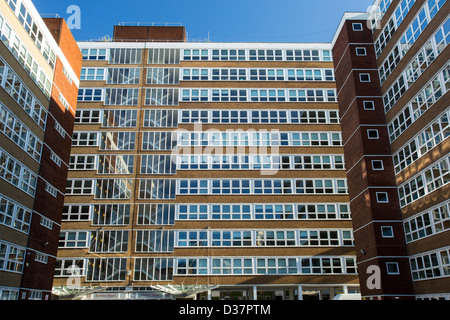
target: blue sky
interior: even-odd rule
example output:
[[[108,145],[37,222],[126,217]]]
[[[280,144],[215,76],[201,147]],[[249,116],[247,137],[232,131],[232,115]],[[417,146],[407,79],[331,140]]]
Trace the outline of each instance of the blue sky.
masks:
[[[331,42],[344,12],[366,12],[368,7],[373,4],[374,0],[226,0],[222,1],[212,0],[40,0],[33,0],[37,10],[43,15],[56,14],[67,20],[70,15],[67,11],[68,6],[77,5],[81,10],[81,30],[72,30],[76,40],[81,41],[100,38],[107,35],[112,36],[113,26],[121,22],[158,22],[180,23],[185,26],[189,38],[208,38],[214,42]]]

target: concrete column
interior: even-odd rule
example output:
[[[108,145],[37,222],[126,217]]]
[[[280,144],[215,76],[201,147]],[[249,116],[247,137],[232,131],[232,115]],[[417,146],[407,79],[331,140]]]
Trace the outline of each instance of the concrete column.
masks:
[[[297,288],[298,293],[297,296],[297,300],[303,300],[302,288],[303,287],[299,285]]]
[[[212,295],[211,290],[208,290],[207,293],[207,300],[212,300]]]
[[[253,300],[257,300],[257,286],[254,286],[252,287],[253,291]]]

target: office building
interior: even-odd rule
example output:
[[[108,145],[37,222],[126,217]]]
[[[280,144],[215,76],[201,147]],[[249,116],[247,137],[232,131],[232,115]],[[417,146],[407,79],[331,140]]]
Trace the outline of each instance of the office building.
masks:
[[[218,43],[188,39],[184,25],[118,24],[111,38],[76,43],[62,19],[41,19],[29,0],[9,0],[1,3],[1,79],[0,292],[4,299],[49,299],[52,280],[54,299],[107,299],[302,300],[352,299],[381,300],[450,299],[449,186],[449,137],[450,40],[449,3],[444,0],[376,0],[368,12],[345,13],[331,43]]]
[[[42,19],[30,0],[9,0],[0,2],[0,178],[0,298],[10,300],[48,300],[51,296],[54,270],[64,201],[65,181],[67,176],[72,134],[81,66],[81,53],[64,20],[58,18]]]
[[[351,13],[345,14],[333,41],[333,52],[350,200],[353,224],[362,298],[369,299],[450,299],[449,222],[449,124],[450,52],[447,46],[450,40],[450,4],[446,1],[400,1],[382,0],[376,2],[371,14]],[[380,276],[374,280],[375,272]]]
[[[183,26],[154,26],[117,25],[112,40],[78,42],[84,58],[78,100],[55,279],[55,293],[62,299],[173,299],[191,297],[198,299],[332,299],[348,295],[359,297],[359,287],[334,73],[330,43],[220,43],[187,41]]]

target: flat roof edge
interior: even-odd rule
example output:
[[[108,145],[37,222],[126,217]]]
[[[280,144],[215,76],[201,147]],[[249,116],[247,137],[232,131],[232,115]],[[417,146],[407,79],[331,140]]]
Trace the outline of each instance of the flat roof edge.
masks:
[[[79,48],[126,48],[160,48],[163,46],[166,48],[175,48],[198,49],[206,48],[241,49],[316,49],[331,50],[331,43],[327,42],[314,43],[290,42],[213,42],[127,42],[105,41],[78,41]]]
[[[338,27],[331,43],[331,45],[333,48],[341,31],[344,25],[345,21],[350,20],[369,20],[371,16],[370,15],[369,13],[365,12],[345,12],[342,18]]]

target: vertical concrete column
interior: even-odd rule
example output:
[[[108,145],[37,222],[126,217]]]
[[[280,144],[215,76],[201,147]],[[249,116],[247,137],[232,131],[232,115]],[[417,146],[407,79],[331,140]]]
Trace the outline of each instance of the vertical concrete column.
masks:
[[[303,296],[302,291],[303,289],[301,285],[300,284],[297,288],[298,293],[297,296],[297,300],[303,300]]]
[[[343,292],[344,294],[348,294],[348,286],[347,285],[343,285]]]

